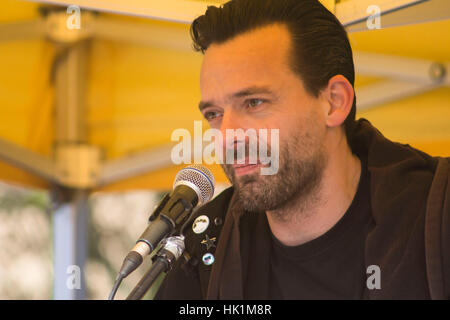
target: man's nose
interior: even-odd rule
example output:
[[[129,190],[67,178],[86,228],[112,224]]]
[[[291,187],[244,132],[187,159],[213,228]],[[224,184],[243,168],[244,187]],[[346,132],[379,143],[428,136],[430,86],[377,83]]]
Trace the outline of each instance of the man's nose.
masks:
[[[239,118],[236,111],[235,111],[231,108],[228,109],[230,110],[226,110],[223,114],[222,119],[220,126],[220,129],[224,134],[227,129],[234,129],[239,128],[240,124]]]
[[[240,129],[247,131],[247,126],[245,122],[245,118],[237,112],[233,110],[228,111],[223,114],[220,130],[226,146],[230,147],[237,142],[238,138],[231,131],[236,132],[235,130]],[[230,131],[229,134],[227,134],[227,130]]]
[[[223,141],[223,152],[227,152],[227,149],[236,151],[237,148],[240,147],[245,146],[247,142],[247,138],[245,135],[246,130],[248,129],[249,124],[245,116],[234,110],[227,110],[222,117],[222,121],[220,127],[220,131],[222,135]]]

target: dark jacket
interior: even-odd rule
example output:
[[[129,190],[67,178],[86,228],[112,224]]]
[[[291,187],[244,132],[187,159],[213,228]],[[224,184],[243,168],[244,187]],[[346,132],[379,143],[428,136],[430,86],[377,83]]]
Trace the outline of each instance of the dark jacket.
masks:
[[[365,245],[365,265],[379,265],[381,272],[381,290],[365,290],[364,299],[450,299],[450,158],[432,157],[408,145],[392,142],[387,139],[365,119],[359,119],[350,144],[353,152],[366,161],[370,176],[371,210],[374,224],[368,234]],[[264,299],[267,288],[266,270],[267,260],[263,252],[257,255],[263,260],[256,262],[261,268],[261,275],[247,275],[246,271],[249,263],[246,258],[252,246],[246,232],[247,225],[241,223],[244,212],[233,192],[233,188],[229,188],[195,212],[195,216],[207,215],[211,222],[204,234],[195,234],[190,227],[186,235],[186,249],[184,258],[179,259],[175,268],[168,274],[157,295],[156,299],[244,299],[244,284],[247,280],[261,283],[261,296],[251,297]],[[207,252],[213,252],[216,261],[209,267],[202,262],[202,256]],[[200,242],[207,236],[215,239],[216,248],[208,248]]]

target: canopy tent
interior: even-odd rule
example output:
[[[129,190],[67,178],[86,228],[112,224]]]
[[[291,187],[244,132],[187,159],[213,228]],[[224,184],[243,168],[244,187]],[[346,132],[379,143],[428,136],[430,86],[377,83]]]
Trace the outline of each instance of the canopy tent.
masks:
[[[89,192],[138,189],[169,189],[180,166],[173,165],[170,159],[171,133],[177,128],[193,129],[193,122],[202,118],[196,107],[200,97],[198,84],[201,55],[192,51],[189,36],[189,22],[212,4],[219,4],[226,1],[158,0],[120,0],[25,1],[5,0],[0,13],[0,91],[0,180],[32,187],[52,189],[59,205],[55,217],[55,260],[56,279],[66,279],[65,267],[69,261],[83,264],[85,242],[86,200]],[[450,155],[450,78],[448,74],[450,58],[450,2],[445,0],[377,0],[381,18],[381,29],[367,30],[367,18],[374,13],[366,11],[373,1],[359,0],[323,1],[348,28],[355,55],[357,83],[358,116],[366,117],[389,138],[410,144],[434,155]],[[75,5],[95,11],[81,11],[81,29],[67,29],[67,5]],[[226,182],[225,177],[218,166],[211,166],[212,171],[219,182]],[[56,297],[73,297],[62,289],[54,292]],[[57,247],[57,243],[68,244],[73,251]]]

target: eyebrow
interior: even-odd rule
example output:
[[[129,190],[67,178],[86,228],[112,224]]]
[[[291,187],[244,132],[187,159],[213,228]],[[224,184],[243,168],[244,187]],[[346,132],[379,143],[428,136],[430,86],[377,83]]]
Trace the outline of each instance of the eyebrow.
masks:
[[[273,92],[266,86],[252,86],[247,88],[246,88],[230,95],[227,99],[233,99],[240,98],[248,96],[255,94],[265,93],[268,94],[272,94]],[[208,101],[200,101],[199,106],[199,110],[201,111],[215,104],[212,103],[214,102]]]

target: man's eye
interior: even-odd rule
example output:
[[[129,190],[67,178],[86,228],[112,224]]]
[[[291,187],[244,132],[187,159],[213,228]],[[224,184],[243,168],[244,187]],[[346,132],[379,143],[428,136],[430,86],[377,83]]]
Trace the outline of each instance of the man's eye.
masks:
[[[220,116],[220,113],[215,111],[207,111],[209,112],[205,112],[204,115],[205,119],[209,121],[214,119]]]
[[[254,108],[260,105],[265,101],[261,99],[251,99],[247,101],[247,106],[251,108]]]

